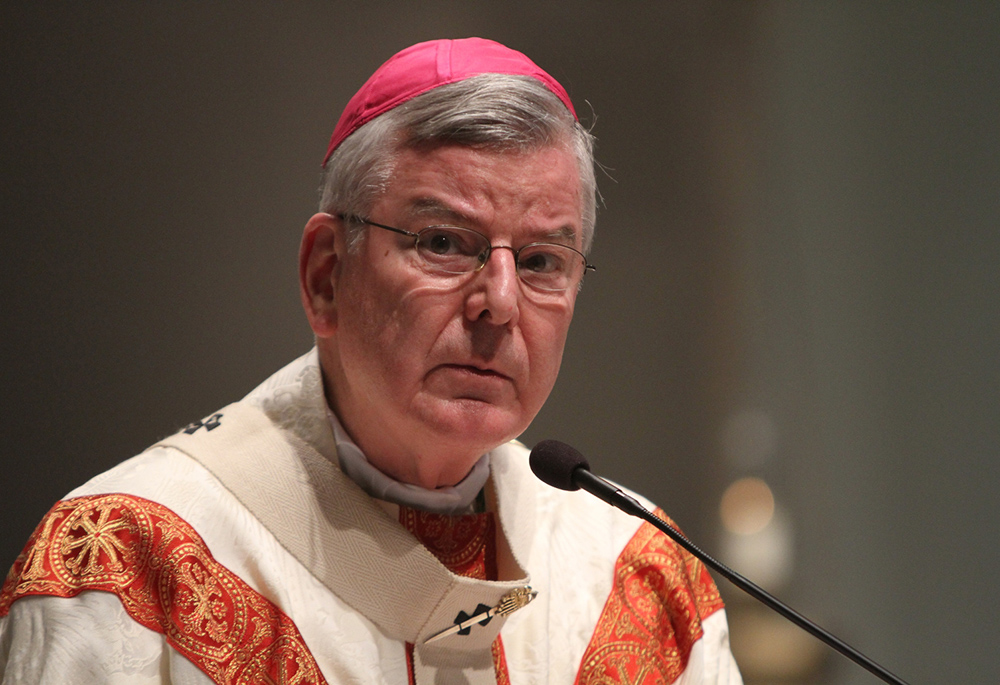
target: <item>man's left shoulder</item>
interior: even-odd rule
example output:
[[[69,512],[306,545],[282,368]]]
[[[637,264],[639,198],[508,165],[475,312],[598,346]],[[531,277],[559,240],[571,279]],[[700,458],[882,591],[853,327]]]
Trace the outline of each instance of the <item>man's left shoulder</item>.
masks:
[[[567,525],[593,531],[594,535],[608,534],[623,542],[632,536],[643,522],[611,506],[583,490],[567,491],[548,485],[535,476],[529,465],[530,450],[520,441],[513,440],[495,449],[491,454],[491,471],[497,488],[508,502],[514,500],[525,506],[531,506],[537,516],[545,517],[547,527]],[[657,507],[647,499],[622,487],[623,491],[628,493],[648,509],[653,510]]]

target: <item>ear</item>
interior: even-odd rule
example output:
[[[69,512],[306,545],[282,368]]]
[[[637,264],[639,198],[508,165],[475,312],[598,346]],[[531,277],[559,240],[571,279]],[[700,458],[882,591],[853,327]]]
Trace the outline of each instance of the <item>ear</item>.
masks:
[[[335,295],[337,278],[339,274],[346,245],[345,227],[339,218],[325,213],[317,213],[309,219],[304,228],[299,255],[299,269],[300,293],[305,311],[311,327],[317,337],[324,338],[332,336],[336,330],[337,318]]]

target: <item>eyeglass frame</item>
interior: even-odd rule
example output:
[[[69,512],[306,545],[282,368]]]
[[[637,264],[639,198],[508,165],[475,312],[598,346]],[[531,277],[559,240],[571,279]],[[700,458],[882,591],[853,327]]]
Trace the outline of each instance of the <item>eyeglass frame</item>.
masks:
[[[406,230],[379,223],[357,215],[336,214],[343,221],[368,225],[409,237],[414,239],[414,250],[419,247],[421,233],[433,229],[457,229],[480,235],[486,244],[485,257],[480,259],[477,267],[468,271],[460,272],[442,272],[458,275],[473,273],[477,273],[485,267],[495,249],[505,249],[510,250],[514,258],[515,270],[518,279],[535,289],[543,292],[556,293],[569,291],[572,286],[561,289],[549,289],[524,281],[520,273],[518,260],[520,252],[524,249],[541,245],[551,245],[570,250],[580,256],[584,264],[584,268],[577,286],[581,284],[588,271],[596,271],[596,266],[590,263],[585,255],[575,248],[564,244],[541,241],[532,242],[515,249],[511,246],[501,245],[493,245],[488,237],[479,231],[466,227],[443,224],[436,224],[427,226],[416,232]]]

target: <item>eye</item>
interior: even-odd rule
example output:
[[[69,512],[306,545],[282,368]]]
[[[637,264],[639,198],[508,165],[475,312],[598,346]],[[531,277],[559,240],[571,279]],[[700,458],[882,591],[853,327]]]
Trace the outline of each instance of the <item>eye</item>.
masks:
[[[447,233],[442,231],[433,231],[424,242],[428,250],[436,254],[442,255],[452,252],[454,243],[453,237]]]
[[[478,234],[467,230],[449,227],[430,227],[420,232],[419,239],[420,246],[432,255],[439,256],[477,256],[483,249]]]
[[[566,250],[557,245],[537,245],[524,248],[518,259],[518,266],[521,270],[534,274],[549,274],[563,272],[566,268]]]

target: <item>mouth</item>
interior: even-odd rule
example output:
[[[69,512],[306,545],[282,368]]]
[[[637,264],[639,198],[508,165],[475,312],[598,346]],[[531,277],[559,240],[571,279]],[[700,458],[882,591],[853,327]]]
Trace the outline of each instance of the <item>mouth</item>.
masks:
[[[452,370],[478,378],[489,379],[511,380],[510,377],[498,371],[491,369],[478,367],[473,365],[457,364],[442,364],[440,368]]]
[[[512,377],[494,368],[485,367],[474,364],[446,363],[436,366],[427,379],[429,391],[443,398],[495,405],[507,405],[517,394],[517,384]]]

